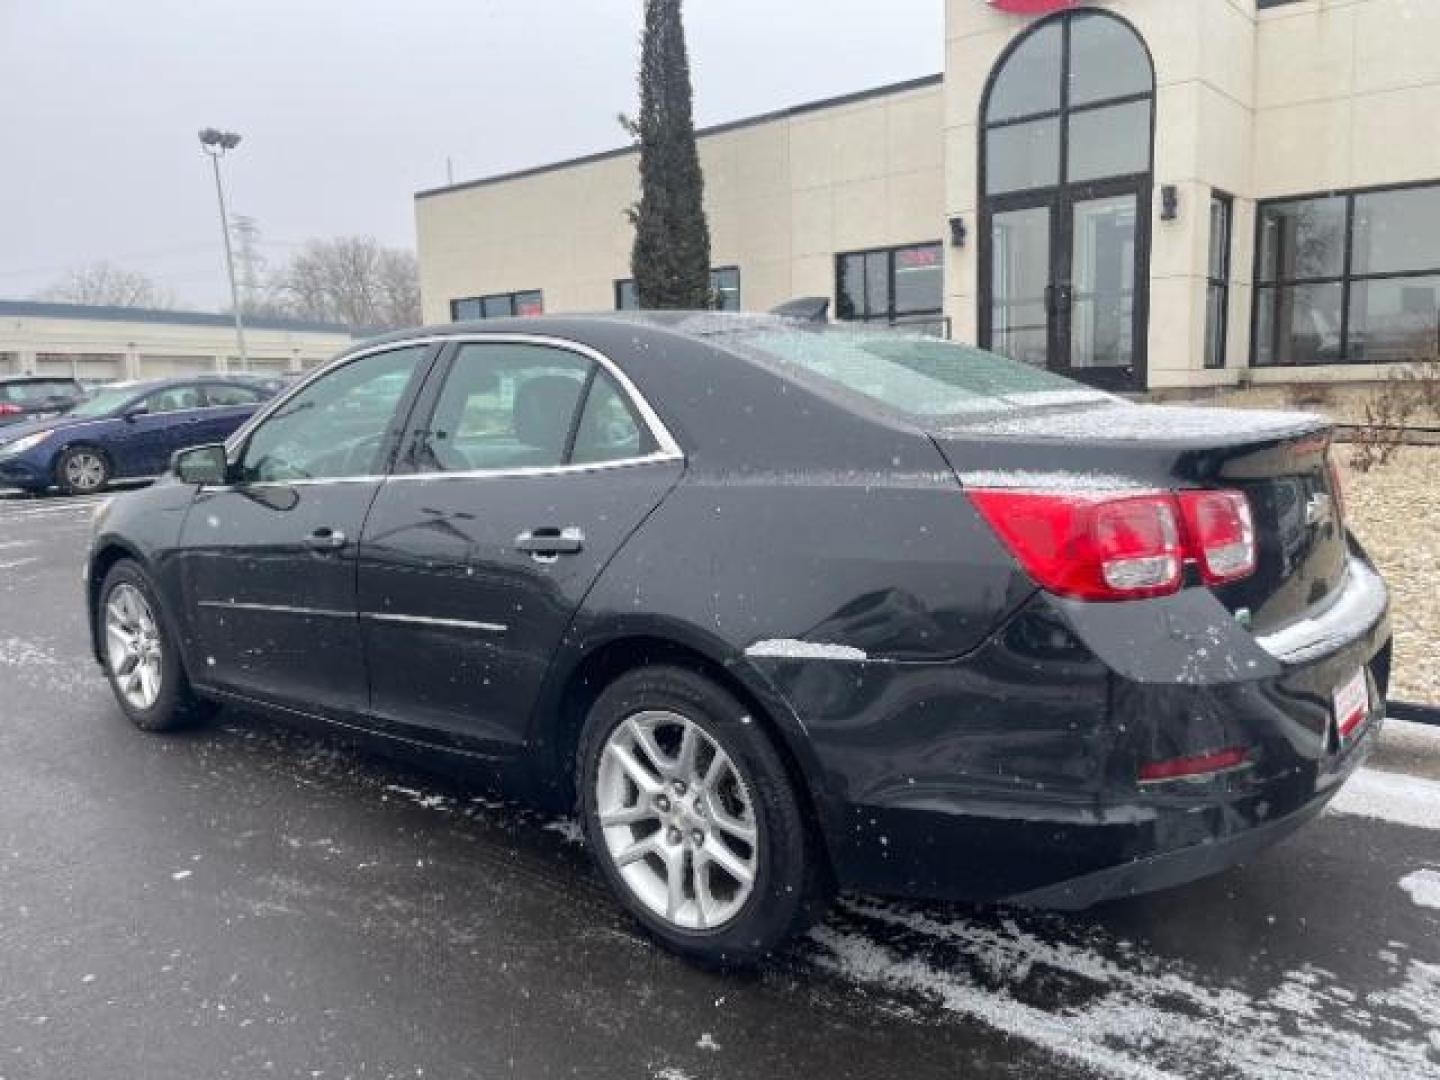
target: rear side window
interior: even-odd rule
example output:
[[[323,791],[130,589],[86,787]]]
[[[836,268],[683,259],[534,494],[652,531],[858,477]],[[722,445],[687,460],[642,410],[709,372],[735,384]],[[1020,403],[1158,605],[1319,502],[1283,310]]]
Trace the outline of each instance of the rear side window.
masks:
[[[650,452],[653,447],[631,405],[615,381],[606,373],[598,372],[592,383],[577,429],[571,460],[574,464],[592,464],[636,458]]]
[[[821,380],[897,412],[921,418],[1010,411],[1044,405],[1107,400],[1111,396],[1032,366],[976,348],[930,338],[883,331],[818,329],[755,331],[737,335],[729,344],[786,374],[806,381]]]
[[[212,385],[205,388],[207,402],[211,407],[248,405],[259,402],[263,396],[257,389],[235,385]]]
[[[594,367],[590,360],[568,351],[547,346],[504,343],[476,343],[463,345],[455,356],[422,443],[418,464],[422,471],[449,472],[553,467],[564,463],[577,411]]]

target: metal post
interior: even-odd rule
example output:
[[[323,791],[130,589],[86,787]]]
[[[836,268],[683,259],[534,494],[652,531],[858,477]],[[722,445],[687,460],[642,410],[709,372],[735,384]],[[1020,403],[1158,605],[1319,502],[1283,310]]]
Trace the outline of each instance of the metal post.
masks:
[[[220,154],[211,152],[210,156],[213,164],[216,188],[222,227],[222,232],[237,341],[238,351],[242,370],[249,370],[247,349],[244,334],[243,321],[232,250],[229,223],[220,170]]]

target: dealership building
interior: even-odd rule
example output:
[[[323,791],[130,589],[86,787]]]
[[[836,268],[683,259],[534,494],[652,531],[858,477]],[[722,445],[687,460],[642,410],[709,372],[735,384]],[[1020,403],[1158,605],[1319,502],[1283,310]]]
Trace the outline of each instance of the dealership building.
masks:
[[[834,318],[903,324],[981,345],[1106,388],[1135,391],[1369,381],[1440,350],[1440,0],[947,0],[945,72],[720,125],[699,133],[719,306],[761,310],[800,296],[829,296]],[[425,312],[429,321],[629,307],[635,302],[628,270],[632,228],[622,213],[638,199],[637,152],[624,149],[418,193],[415,207]]]

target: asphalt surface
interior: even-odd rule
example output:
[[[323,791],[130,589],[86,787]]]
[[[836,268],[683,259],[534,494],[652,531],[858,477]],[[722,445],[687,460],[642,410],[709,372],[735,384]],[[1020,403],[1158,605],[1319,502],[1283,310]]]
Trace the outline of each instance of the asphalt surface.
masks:
[[[906,905],[848,897],[827,923],[758,973],[726,976],[698,972],[654,948],[610,902],[567,821],[548,821],[470,787],[251,715],[226,710],[211,728],[180,737],[143,736],[126,725],[86,648],[78,575],[92,506],[81,500],[0,498],[0,1080],[41,1078],[404,1077],[827,1077],[1440,1077],[1440,734],[1392,724],[1383,754],[1336,811],[1249,865],[1186,888],[1073,916]]]

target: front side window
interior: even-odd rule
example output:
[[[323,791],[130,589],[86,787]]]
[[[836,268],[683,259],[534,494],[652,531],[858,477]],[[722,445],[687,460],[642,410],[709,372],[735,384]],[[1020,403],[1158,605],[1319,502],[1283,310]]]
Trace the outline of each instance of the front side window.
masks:
[[[244,446],[242,480],[255,483],[340,478],[370,475],[378,471],[386,436],[416,368],[426,352],[426,346],[413,346],[364,356],[322,376],[291,397],[257,427]]]
[[[876,251],[842,254],[837,259],[837,315],[840,320],[913,325],[922,330],[943,326],[943,257],[941,243],[931,243]]]
[[[1260,206],[1257,259],[1255,363],[1260,366],[1342,363],[1404,363],[1440,359],[1440,184],[1271,202]]]
[[[164,389],[148,396],[139,404],[150,414],[161,414],[203,408],[204,401],[201,389],[193,384]]]

